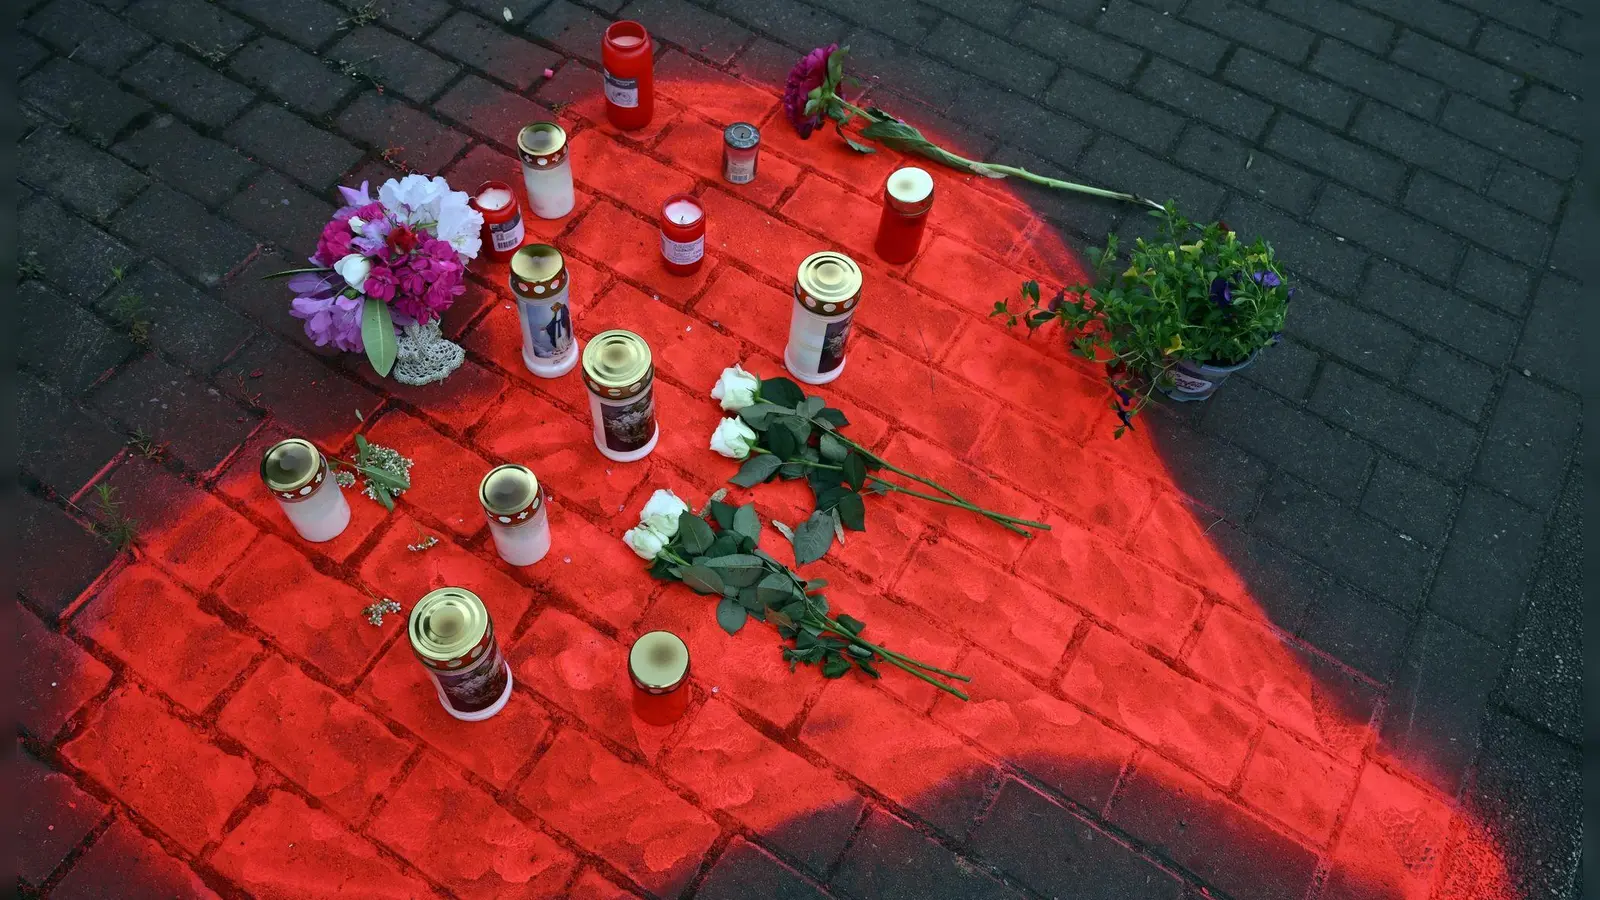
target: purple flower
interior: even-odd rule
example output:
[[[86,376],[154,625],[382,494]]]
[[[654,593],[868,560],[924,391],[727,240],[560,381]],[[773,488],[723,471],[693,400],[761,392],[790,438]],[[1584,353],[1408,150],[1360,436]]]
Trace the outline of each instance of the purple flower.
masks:
[[[1233,301],[1231,287],[1225,279],[1219,278],[1213,280],[1210,287],[1210,300],[1219,307],[1225,309],[1231,306]]]
[[[336,295],[329,297],[299,296],[291,302],[291,314],[305,321],[304,329],[307,335],[317,346],[326,346],[331,343],[339,350],[357,352],[365,350],[361,335],[361,317],[362,303],[360,299]]]
[[[1257,283],[1269,288],[1275,288],[1280,286],[1281,282],[1278,276],[1269,270],[1253,272],[1251,278]]]
[[[1132,420],[1132,412],[1127,409],[1118,408],[1117,415],[1124,426],[1130,429],[1134,428]]]
[[[782,100],[785,113],[803,140],[807,139],[823,120],[822,110],[808,117],[805,111],[811,91],[821,86],[826,79],[829,56],[838,49],[838,44],[831,44],[826,47],[814,49],[799,61],[788,75]]]
[[[1292,300],[1296,292],[1296,287],[1289,287],[1286,294],[1285,302]]]

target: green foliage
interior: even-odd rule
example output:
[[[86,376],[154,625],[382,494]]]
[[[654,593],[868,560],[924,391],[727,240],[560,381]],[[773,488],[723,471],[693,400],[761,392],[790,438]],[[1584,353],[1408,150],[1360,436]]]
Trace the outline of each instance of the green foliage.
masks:
[[[115,487],[107,483],[103,483],[96,486],[95,504],[102,520],[98,532],[107,543],[119,550],[125,550],[133,544],[137,536],[137,521],[127,516],[122,509],[120,500],[117,496]]]
[[[388,376],[396,360],[397,352],[397,341],[388,304],[369,296],[364,302],[361,323],[362,337],[368,359],[376,372],[381,376]]]

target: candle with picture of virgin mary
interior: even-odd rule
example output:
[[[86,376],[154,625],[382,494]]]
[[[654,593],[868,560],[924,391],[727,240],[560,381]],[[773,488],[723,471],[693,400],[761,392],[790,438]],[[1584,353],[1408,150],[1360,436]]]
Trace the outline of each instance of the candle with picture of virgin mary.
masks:
[[[523,340],[522,354],[525,365],[534,375],[545,378],[559,377],[572,369],[578,362],[578,346],[573,333],[569,300],[570,274],[558,249],[550,245],[535,244],[521,247],[511,259],[509,283],[516,300]]]

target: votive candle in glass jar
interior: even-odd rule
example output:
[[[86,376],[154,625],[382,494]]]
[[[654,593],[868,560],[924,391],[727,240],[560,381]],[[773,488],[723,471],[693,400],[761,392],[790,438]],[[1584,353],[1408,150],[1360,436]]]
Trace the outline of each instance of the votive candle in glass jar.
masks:
[[[692,275],[700,269],[704,255],[706,228],[705,210],[697,199],[685,192],[669,196],[664,203],[660,219],[661,251],[665,268],[671,275],[682,276]]]
[[[794,301],[789,336],[784,355],[786,368],[796,379],[809,384],[822,384],[830,382],[842,374],[846,359],[846,345],[861,294],[863,278],[859,266],[846,255],[833,251],[821,251],[806,257],[799,266],[794,288]]]
[[[681,638],[667,631],[652,631],[640,636],[630,648],[628,660],[629,673],[633,686],[633,711],[640,719],[651,725],[666,726],[678,721],[686,711],[690,696],[687,684],[690,661],[688,648]]]
[[[408,635],[414,653],[434,684],[440,703],[449,715],[462,721],[481,721],[496,715],[508,702],[514,682],[509,664],[500,650],[491,618],[483,601],[471,591],[454,587],[444,587],[430,592],[417,602],[409,616]]]
[[[623,130],[635,130],[647,126],[653,116],[653,52],[651,39],[643,25],[635,21],[625,20],[612,23],[604,32],[602,48],[602,65],[607,118],[614,127]]]
[[[480,498],[497,551],[503,560],[514,566],[527,566],[538,562],[549,552],[551,541],[547,510],[537,478],[529,468],[515,464],[503,464],[491,470],[480,483]]]
[[[530,208],[535,215],[544,219],[560,219],[572,211],[575,199],[567,133],[556,122],[537,122],[524,127],[519,133],[517,144]]]
[[[518,201],[509,185],[499,181],[487,181],[480,186],[469,202],[483,217],[482,249],[493,259],[502,262],[509,258],[522,243],[525,235],[525,230]]]
[[[262,478],[299,535],[309,542],[326,542],[339,536],[349,523],[351,510],[325,456],[310,442],[300,438],[290,438],[278,442],[265,451],[261,465]]]
[[[723,179],[731,184],[748,184],[756,178],[760,139],[760,133],[756,126],[741,121],[730,125],[724,130]]]
[[[600,333],[590,340],[583,353],[583,374],[589,397],[596,446],[605,457],[618,462],[629,462],[644,458],[653,450],[660,438],[653,400],[653,363],[650,349],[641,337],[631,332],[618,329]]]
[[[570,276],[559,249],[543,244],[531,244],[521,248],[513,255],[510,266],[509,283],[516,300],[522,335],[522,358],[529,371],[542,378],[556,378],[570,371],[578,362],[578,346],[573,333],[569,300]]]
[[[918,167],[908,166],[893,171],[886,180],[880,222],[875,244],[876,253],[885,261],[893,264],[908,263],[915,257],[920,245],[934,200],[934,182],[930,173]]]

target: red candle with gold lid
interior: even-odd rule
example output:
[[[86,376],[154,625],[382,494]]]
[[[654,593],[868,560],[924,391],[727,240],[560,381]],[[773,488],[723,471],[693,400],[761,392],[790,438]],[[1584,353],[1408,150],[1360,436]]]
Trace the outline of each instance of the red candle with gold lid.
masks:
[[[613,23],[604,32],[602,47],[602,63],[607,118],[614,127],[624,130],[635,130],[648,126],[653,114],[653,52],[651,39],[643,25],[635,21],[626,20]]]
[[[687,682],[690,661],[688,648],[681,638],[667,631],[652,631],[640,636],[631,647],[628,660],[630,678],[633,684],[633,711],[642,720],[652,725],[665,726],[677,721],[685,713],[690,697]]]
[[[882,212],[875,247],[877,254],[887,262],[897,264],[909,262],[915,257],[920,245],[934,200],[934,183],[931,175],[920,167],[908,166],[896,170],[889,175],[885,183]]]

